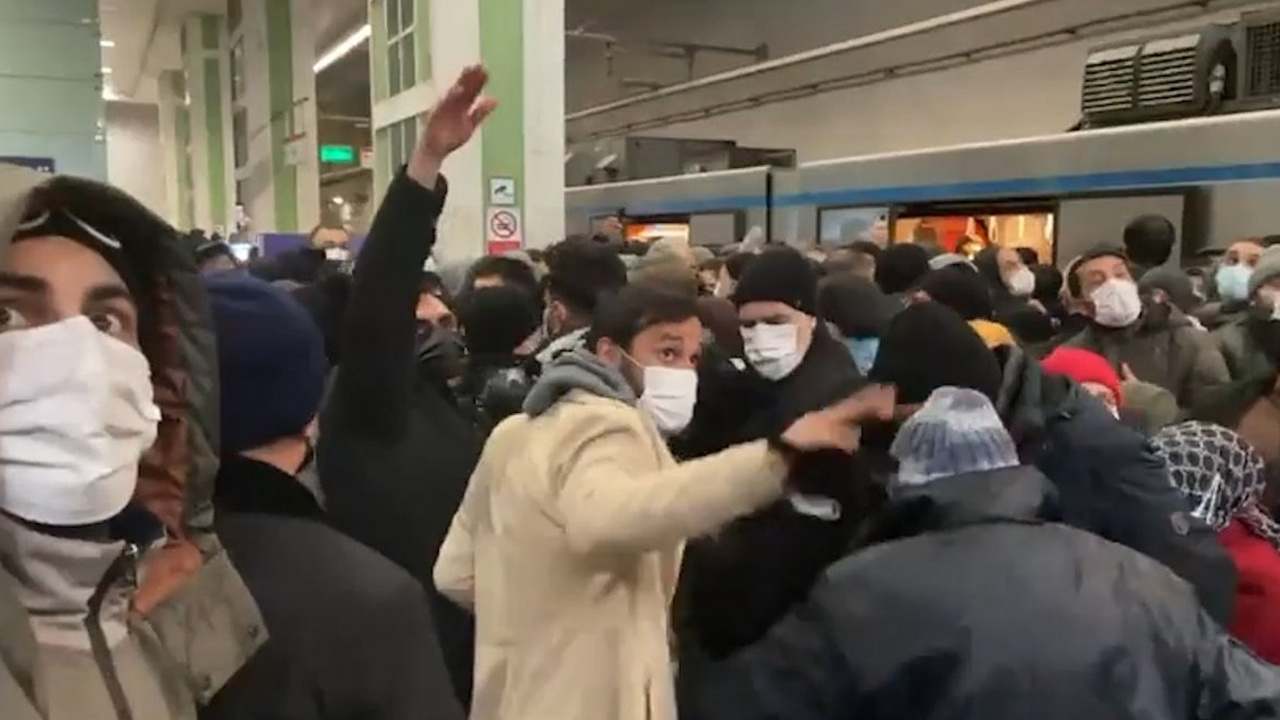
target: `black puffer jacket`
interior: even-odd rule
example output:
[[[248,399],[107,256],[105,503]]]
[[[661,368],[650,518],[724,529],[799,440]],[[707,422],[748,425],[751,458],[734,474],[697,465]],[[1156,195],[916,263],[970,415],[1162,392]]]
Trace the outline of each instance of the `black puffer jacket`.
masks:
[[[1274,718],[1280,716],[1280,670],[1262,662],[1226,635],[1200,608],[1190,588],[1161,565],[1137,553],[1068,526],[1048,522],[1053,517],[1052,484],[1033,468],[1024,467],[939,479],[896,500],[877,543],[832,566],[807,600],[760,642],[728,663],[701,698],[703,714],[714,720],[896,720],[915,717],[955,720],[1133,720],[1156,718],[1164,720]]]
[[[1099,403],[1066,377],[1045,375],[1038,364],[1016,347],[998,349],[1006,377],[996,406],[1016,444],[1023,461],[1034,465],[1054,483],[1059,495],[1063,522],[1139,551],[1163,563],[1194,586],[1210,617],[1226,625],[1233,615],[1235,568],[1213,531],[1190,516],[1186,500],[1170,483],[1164,465],[1139,432],[1120,423]]]

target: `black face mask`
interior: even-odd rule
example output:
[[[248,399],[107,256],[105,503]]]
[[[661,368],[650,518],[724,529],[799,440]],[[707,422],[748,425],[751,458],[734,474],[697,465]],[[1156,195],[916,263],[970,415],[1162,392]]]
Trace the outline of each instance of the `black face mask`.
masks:
[[[441,381],[448,381],[462,376],[465,371],[465,347],[456,334],[429,323],[420,323],[417,331],[416,355],[421,376],[427,377]]]

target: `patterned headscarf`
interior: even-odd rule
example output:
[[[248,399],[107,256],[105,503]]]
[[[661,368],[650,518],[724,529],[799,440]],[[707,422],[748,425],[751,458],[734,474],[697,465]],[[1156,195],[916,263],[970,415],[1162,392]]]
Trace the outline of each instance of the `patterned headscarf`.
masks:
[[[1217,530],[1222,530],[1234,519],[1242,522],[1249,530],[1280,548],[1280,528],[1260,503],[1265,484],[1264,460],[1257,451],[1234,432],[1221,426],[1200,422],[1186,422],[1164,429],[1152,439],[1156,450],[1166,461],[1173,484],[1188,497],[1193,507],[1193,514]]]

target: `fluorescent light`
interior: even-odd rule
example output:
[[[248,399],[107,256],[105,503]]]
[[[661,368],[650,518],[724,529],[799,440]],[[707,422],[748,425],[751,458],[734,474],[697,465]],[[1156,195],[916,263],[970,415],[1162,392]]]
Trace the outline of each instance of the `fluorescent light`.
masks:
[[[111,74],[113,70],[109,67],[104,67],[102,68],[101,69],[101,73],[105,75]]]
[[[338,205],[342,205],[345,203],[345,199],[341,196],[334,196],[331,200],[333,204]]]
[[[114,48],[116,44],[113,40],[102,39],[100,42],[100,47],[105,48]]]
[[[330,66],[368,40],[371,35],[371,25],[366,23],[351,34],[326,51],[318,58],[313,66],[313,72],[318,73]]]

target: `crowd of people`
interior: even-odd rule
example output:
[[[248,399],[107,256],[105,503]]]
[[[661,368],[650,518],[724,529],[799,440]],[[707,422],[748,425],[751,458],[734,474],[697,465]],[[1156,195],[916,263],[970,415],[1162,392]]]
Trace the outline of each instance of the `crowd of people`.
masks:
[[[464,267],[428,269],[448,189],[440,167],[494,111],[483,68],[471,67],[435,106],[407,164],[393,179],[357,256],[343,228],[317,227],[305,249],[243,265],[220,241],[192,242],[119,191],[97,183],[0,167],[0,595],[0,719],[34,719],[821,720],[844,718],[1280,719],[1280,382],[1280,253],[1265,237],[1235,241],[1205,270],[1171,268],[1176,231],[1163,217],[1142,217],[1059,270],[1016,248],[991,246],[970,257],[915,243],[805,249],[748,240],[712,251],[680,242],[627,243],[610,234],[570,237],[545,250],[481,258]]]

